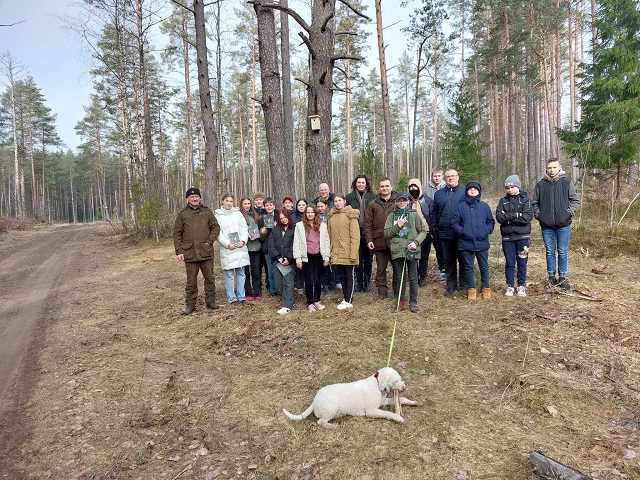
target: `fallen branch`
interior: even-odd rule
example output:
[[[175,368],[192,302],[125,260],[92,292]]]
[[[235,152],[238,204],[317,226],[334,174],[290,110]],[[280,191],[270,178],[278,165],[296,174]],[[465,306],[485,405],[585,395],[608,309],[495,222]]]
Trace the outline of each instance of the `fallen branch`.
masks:
[[[592,480],[591,478],[585,475],[580,472],[558,462],[546,456],[542,452],[534,451],[530,453],[529,461],[535,474],[546,480],[556,480],[560,479],[565,480]]]
[[[586,300],[600,302],[604,301],[604,299],[603,298],[599,298],[589,295],[586,294],[579,291],[567,291],[560,289],[555,293],[557,293],[561,295],[570,296],[581,299]]]
[[[395,408],[395,413],[401,416],[402,416],[402,409],[399,396],[399,391],[395,389],[393,390],[394,394]]]

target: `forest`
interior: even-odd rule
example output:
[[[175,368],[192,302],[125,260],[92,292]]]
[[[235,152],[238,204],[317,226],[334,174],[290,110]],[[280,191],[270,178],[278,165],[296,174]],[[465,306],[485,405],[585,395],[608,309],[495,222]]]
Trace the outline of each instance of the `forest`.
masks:
[[[240,196],[261,190],[279,201],[284,195],[314,198],[320,181],[330,183],[332,191],[348,193],[354,175],[362,172],[375,181],[386,175],[401,189],[409,177],[427,178],[433,167],[455,167],[463,180],[475,179],[497,188],[510,173],[517,173],[528,187],[542,176],[546,159],[559,156],[568,175],[580,182],[607,182],[614,203],[626,184],[637,190],[640,107],[640,5],[635,0],[575,0],[551,2],[512,0],[411,0],[402,2],[350,0],[222,0],[206,2],[199,0],[83,0],[80,16],[64,20],[94,60],[88,65],[94,92],[75,128],[83,142],[75,152],[65,148],[57,132],[56,117],[34,78],[8,50],[0,58],[0,215],[70,222],[115,220],[157,238],[165,236],[189,186],[201,187],[206,205],[215,204],[225,190]],[[405,49],[398,58],[387,58],[385,10],[401,11]]]

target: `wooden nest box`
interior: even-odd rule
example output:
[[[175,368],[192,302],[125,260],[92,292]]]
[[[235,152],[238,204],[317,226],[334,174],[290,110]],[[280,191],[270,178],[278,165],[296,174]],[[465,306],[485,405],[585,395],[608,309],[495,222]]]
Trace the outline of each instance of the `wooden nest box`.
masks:
[[[310,115],[309,117],[311,125],[311,129],[314,131],[320,131],[321,127],[320,122],[320,115]]]

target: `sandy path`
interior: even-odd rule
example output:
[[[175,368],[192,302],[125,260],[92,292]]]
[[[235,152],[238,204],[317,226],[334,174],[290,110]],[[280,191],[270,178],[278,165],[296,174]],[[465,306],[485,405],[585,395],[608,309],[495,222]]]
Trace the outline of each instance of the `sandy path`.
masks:
[[[77,253],[95,226],[83,224],[55,226],[40,230],[17,234],[17,236],[3,242],[0,257],[0,409],[2,409],[8,389],[15,380],[14,375],[23,357],[35,328],[45,309],[48,297],[55,294],[55,285],[73,273]]]

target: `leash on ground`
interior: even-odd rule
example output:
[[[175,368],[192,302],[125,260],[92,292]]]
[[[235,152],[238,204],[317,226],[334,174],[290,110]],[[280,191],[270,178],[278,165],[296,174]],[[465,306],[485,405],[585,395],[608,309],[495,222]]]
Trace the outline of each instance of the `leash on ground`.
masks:
[[[399,310],[401,293],[404,291],[404,279],[406,267],[406,257],[405,255],[402,271],[400,284],[398,287],[398,291],[397,295],[395,313],[394,317],[394,321],[390,343],[388,355],[387,362],[386,366],[389,367],[394,344],[397,321]]]

